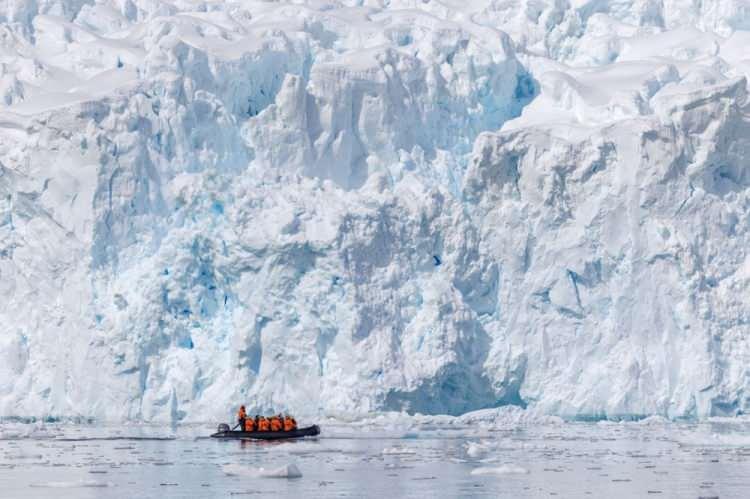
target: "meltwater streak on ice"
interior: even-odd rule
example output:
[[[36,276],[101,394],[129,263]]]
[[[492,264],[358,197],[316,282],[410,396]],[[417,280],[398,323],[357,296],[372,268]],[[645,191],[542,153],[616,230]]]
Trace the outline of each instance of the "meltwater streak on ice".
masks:
[[[710,434],[738,442],[750,429],[746,421],[693,424],[584,423],[548,424],[521,424],[512,422],[481,428],[422,421],[399,416],[383,426],[372,422],[367,426],[331,421],[321,435],[339,434],[338,438],[321,438],[285,443],[243,442],[195,438],[212,432],[212,425],[192,425],[169,428],[132,425],[128,435],[171,435],[174,440],[103,440],[84,442],[33,439],[33,435],[4,441],[0,451],[0,487],[4,495],[26,499],[48,497],[52,490],[61,499],[85,497],[125,498],[129,497],[162,498],[250,495],[281,497],[501,497],[547,497],[555,493],[558,497],[644,497],[655,494],[663,498],[704,497],[741,498],[749,495],[750,446],[723,447],[682,445],[687,438],[697,442]],[[60,439],[113,432],[114,427],[79,425],[49,425]],[[339,436],[345,432],[371,433],[379,438],[346,439]],[[410,426],[410,439],[393,435],[395,419],[401,427]],[[475,456],[467,450],[478,444],[484,448],[483,456]]]
[[[744,0],[650,2],[428,0],[302,2],[135,0],[38,0],[0,3],[0,415],[159,421],[222,421],[240,400],[258,410],[349,416],[382,410],[456,414],[509,404],[567,418],[702,417],[747,413],[750,322],[749,120],[747,90],[750,17]]]

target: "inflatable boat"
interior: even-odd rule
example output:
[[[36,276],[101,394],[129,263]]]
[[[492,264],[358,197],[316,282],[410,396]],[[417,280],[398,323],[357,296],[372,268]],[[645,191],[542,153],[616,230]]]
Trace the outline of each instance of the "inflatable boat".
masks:
[[[267,440],[290,439],[312,436],[316,436],[320,434],[320,428],[316,425],[303,428],[299,428],[289,431],[255,431],[251,432],[239,431],[234,431],[230,430],[228,425],[224,424],[218,426],[217,432],[211,435],[212,438],[223,439],[250,439]]]

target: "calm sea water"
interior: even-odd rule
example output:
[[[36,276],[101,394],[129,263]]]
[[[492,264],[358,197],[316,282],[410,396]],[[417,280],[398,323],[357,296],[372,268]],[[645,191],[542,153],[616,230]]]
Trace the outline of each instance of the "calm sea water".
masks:
[[[0,496],[4,498],[96,498],[279,497],[373,497],[393,499],[403,497],[569,497],[750,498],[750,424],[723,422],[699,424],[576,423],[513,426],[491,429],[475,426],[414,424],[400,427],[324,424],[319,438],[283,443],[261,443],[249,441],[216,441],[202,437],[213,432],[213,426],[192,425],[175,428],[151,426],[102,427],[98,426],[0,424]],[[287,478],[296,466],[302,477]]]

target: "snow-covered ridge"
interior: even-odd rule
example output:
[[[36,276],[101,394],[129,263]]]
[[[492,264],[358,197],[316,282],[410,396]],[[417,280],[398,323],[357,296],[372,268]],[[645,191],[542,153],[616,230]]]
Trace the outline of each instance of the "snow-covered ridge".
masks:
[[[0,4],[0,416],[90,416],[106,419],[187,420],[225,419],[227,409],[241,399],[258,410],[290,409],[298,413],[360,414],[379,409],[455,414],[509,403],[567,417],[646,416],[701,417],[747,412],[750,261],[748,243],[750,12],[746,2],[496,2],[492,1],[284,2],[173,0],[38,0]]]

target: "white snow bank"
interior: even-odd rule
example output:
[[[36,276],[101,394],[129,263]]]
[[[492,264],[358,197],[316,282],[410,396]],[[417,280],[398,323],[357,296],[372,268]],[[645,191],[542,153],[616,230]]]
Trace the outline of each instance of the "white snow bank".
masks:
[[[514,465],[504,465],[496,467],[482,467],[476,468],[471,471],[471,475],[502,475],[523,474],[527,474],[530,472],[528,470],[522,467]]]

